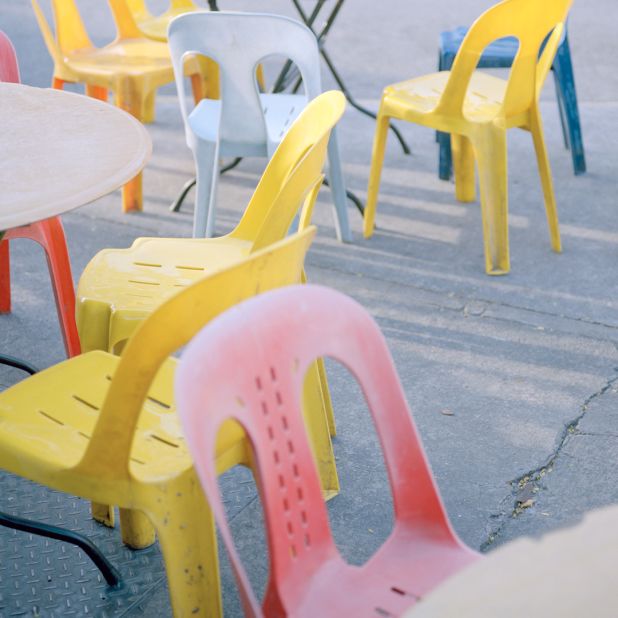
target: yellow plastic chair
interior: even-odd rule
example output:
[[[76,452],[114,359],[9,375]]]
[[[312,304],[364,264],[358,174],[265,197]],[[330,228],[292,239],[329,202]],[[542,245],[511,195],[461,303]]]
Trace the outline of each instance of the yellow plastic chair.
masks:
[[[145,320],[126,346],[121,357],[102,351],[87,352],[43,371],[0,393],[0,467],[37,483],[91,500],[116,504],[127,509],[140,509],[156,527],[165,561],[174,616],[220,616],[221,608],[216,540],[211,511],[205,499],[182,435],[175,408],[173,382],[177,361],[168,356],[187,343],[210,320],[233,305],[257,293],[299,282],[304,258],[316,230],[312,226],[207,277],[178,292]],[[219,439],[218,464],[221,473],[237,463],[251,464],[248,444],[240,426],[230,422]],[[306,420],[311,429],[327,435],[325,421],[312,415]],[[322,464],[329,458],[335,475],[332,452],[317,452],[316,456]]]
[[[203,277],[215,268],[219,268],[283,238],[307,195],[309,200],[303,215],[309,218],[322,178],[322,170],[329,134],[345,109],[345,98],[340,92],[331,91],[317,97],[309,103],[291,127],[272,157],[240,221],[234,230],[225,236],[200,239],[178,238],[138,238],[129,249],[107,249],[98,253],[85,268],[78,285],[76,318],[83,352],[98,349],[118,352],[140,321],[165,299],[175,293],[180,285],[184,285]]]
[[[268,246],[284,237],[301,206],[299,229],[308,225],[323,176],[322,171],[331,129],[342,115],[346,98],[339,92],[331,91],[316,98],[308,105],[290,129],[271,159],[238,226],[227,236],[204,239],[170,238],[138,238],[130,249],[110,249],[99,252],[87,266],[78,284],[76,320],[83,352],[102,350],[119,353],[137,326],[162,302],[176,293],[180,287],[188,285],[212,272]],[[154,541],[153,529],[138,515],[121,511],[121,526],[124,543],[136,548],[145,547]],[[314,385],[315,403],[326,416],[330,433],[335,436],[335,426],[324,366],[321,360],[316,367],[318,384]],[[93,516],[100,522],[110,526],[114,524],[113,509],[106,504],[93,504]],[[336,478],[325,470],[324,490],[327,497],[335,495],[339,487]]]
[[[118,30],[116,39],[108,45],[98,48],[93,45],[86,30],[74,0],[51,0],[54,17],[56,37],[53,33],[37,0],[31,0],[38,23],[49,52],[54,62],[53,87],[61,89],[65,83],[85,83],[87,94],[106,101],[109,89],[114,92],[116,105],[147,123],[154,119],[156,89],[175,80],[167,45],[144,38],[135,24],[124,0],[108,0]],[[142,183],[140,174],[123,188],[123,211],[142,210]],[[194,58],[188,60],[185,69],[198,91],[193,94],[199,101],[206,93],[199,61]]]
[[[551,174],[544,140],[539,104],[539,96],[559,43],[571,0],[504,0],[481,15],[471,27],[462,43],[451,70],[439,72],[389,86],[384,90],[377,120],[364,221],[364,235],[369,238],[373,233],[375,212],[389,119],[394,118],[408,121],[451,133],[457,199],[464,202],[475,201],[474,160],[478,166],[486,269],[488,274],[499,275],[509,273],[507,165],[506,129],[519,127],[532,133],[543,190],[552,248],[556,252],[562,251]],[[507,36],[515,36],[519,41],[519,48],[507,81],[475,69],[486,46],[495,40]],[[540,56],[541,43],[551,33]]]

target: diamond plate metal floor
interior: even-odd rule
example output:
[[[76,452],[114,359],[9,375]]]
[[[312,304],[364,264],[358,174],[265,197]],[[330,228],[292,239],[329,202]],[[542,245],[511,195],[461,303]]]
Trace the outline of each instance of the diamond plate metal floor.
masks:
[[[123,583],[119,589],[113,589],[108,586],[98,570],[83,552],[70,544],[0,527],[0,618],[23,616],[50,618],[70,616],[92,616],[104,618],[147,615],[143,607],[155,591],[159,594],[167,586],[163,560],[157,544],[144,550],[136,551],[128,549],[121,543],[118,529],[113,530],[100,525],[90,519],[89,502],[41,486],[7,473],[0,472],[0,509],[10,514],[55,525],[87,535],[121,573]],[[249,470],[235,469],[222,477],[222,487],[229,514],[233,517],[255,498],[255,491]],[[157,606],[157,616],[172,615],[168,603],[166,607]]]

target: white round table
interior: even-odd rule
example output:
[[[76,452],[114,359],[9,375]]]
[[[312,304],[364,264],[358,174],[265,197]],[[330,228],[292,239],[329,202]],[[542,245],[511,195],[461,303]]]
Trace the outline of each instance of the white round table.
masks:
[[[539,539],[522,538],[499,548],[444,582],[404,614],[404,618],[577,618],[615,618],[618,613],[618,506],[613,505],[588,514],[581,524],[555,531]]]
[[[88,203],[120,187],[139,173],[146,163],[152,151],[152,143],[143,125],[127,113],[107,103],[81,95],[57,90],[36,88],[19,84],[0,83],[0,144],[2,151],[0,158],[0,230],[5,230],[55,216]]]

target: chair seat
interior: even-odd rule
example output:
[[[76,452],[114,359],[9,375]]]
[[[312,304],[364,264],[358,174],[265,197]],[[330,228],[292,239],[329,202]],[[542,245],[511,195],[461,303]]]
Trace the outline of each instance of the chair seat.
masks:
[[[266,127],[268,146],[262,142],[258,143],[246,143],[230,142],[224,139],[220,140],[219,152],[220,156],[254,156],[258,157],[271,156],[277,146],[291,125],[306,105],[308,99],[303,95],[266,93],[259,95],[264,113]],[[219,133],[219,122],[221,111],[221,100],[202,99],[187,118],[192,130],[198,138],[213,142],[217,141]],[[272,152],[267,152],[269,145]]]
[[[434,110],[438,103],[450,75],[450,71],[442,71],[388,86],[384,93],[384,100],[391,114],[395,110],[400,110],[398,117],[437,128],[442,128],[435,126],[439,119],[433,115],[428,122],[423,122],[423,116]],[[470,81],[470,85],[464,101],[463,111],[467,119],[476,122],[486,122],[495,117],[499,110],[506,91],[507,81],[481,71],[475,71]]]
[[[115,344],[127,338],[144,318],[165,300],[197,280],[248,255],[252,246],[251,242],[227,236],[211,239],[139,238],[127,249],[109,249],[99,252],[86,267],[78,285],[76,317],[83,350],[112,349]],[[108,339],[112,332],[117,333],[113,342]]]
[[[28,478],[44,481],[36,472],[43,470],[47,477],[55,471],[61,471],[76,465],[83,456],[97,421],[99,412],[120,359],[106,352],[94,351],[73,358],[41,372],[0,393],[0,467]],[[165,362],[152,384],[142,410],[134,440],[131,459],[131,471],[134,477],[147,482],[167,478],[193,466],[176,414],[173,396],[173,382],[177,361],[171,357]],[[221,445],[222,453],[242,442],[242,431],[238,425],[230,425],[230,430],[221,432]]]
[[[138,39],[127,39],[99,48],[92,48],[74,52],[65,59],[71,70],[86,77],[94,75],[111,76],[118,74],[140,77],[147,76],[156,78],[159,74],[164,84],[174,80],[172,65],[167,45],[143,38]]]

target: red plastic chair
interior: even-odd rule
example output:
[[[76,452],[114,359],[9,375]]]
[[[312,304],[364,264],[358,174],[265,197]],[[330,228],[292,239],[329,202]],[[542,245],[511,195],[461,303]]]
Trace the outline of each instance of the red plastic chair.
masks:
[[[6,231],[0,242],[0,313],[7,313],[11,311],[10,258],[8,241],[18,238],[28,238],[40,244],[45,251],[65,346],[68,357],[80,354],[80,344],[75,322],[75,295],[71,269],[64,231],[59,216]],[[15,51],[8,37],[0,30],[0,81],[20,83],[19,71]]]
[[[237,577],[246,614],[250,616],[340,617],[345,616],[398,616],[447,577],[480,557],[459,540],[448,521],[387,346],[376,324],[359,304],[334,290],[306,285],[289,287],[257,297],[234,308],[212,321],[188,346],[176,375],[176,401],[187,441],[231,559]],[[395,523],[391,534],[375,555],[363,566],[352,566],[343,560],[333,541],[301,412],[300,401],[304,375],[312,360],[326,355],[344,364],[361,384],[380,439],[393,496]],[[219,427],[231,418],[243,426],[253,447],[266,525],[270,558],[270,577],[262,610],[257,602],[237,554],[226,520],[216,479],[215,446]]]

